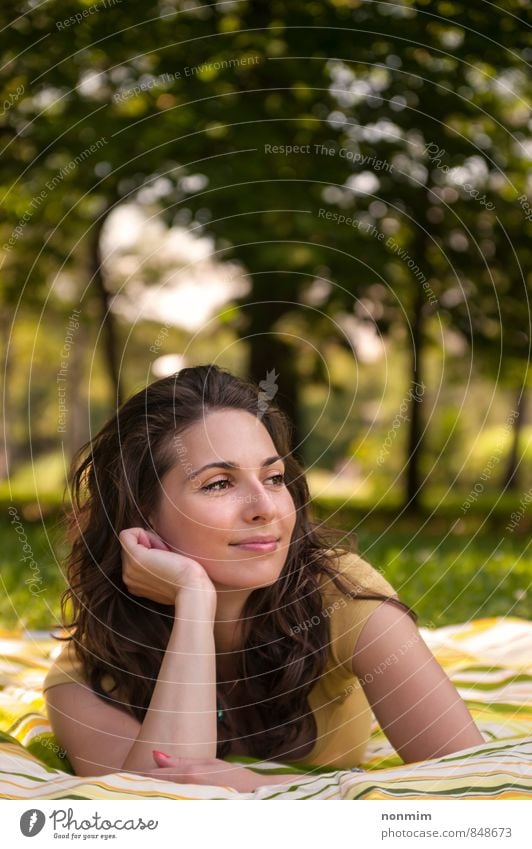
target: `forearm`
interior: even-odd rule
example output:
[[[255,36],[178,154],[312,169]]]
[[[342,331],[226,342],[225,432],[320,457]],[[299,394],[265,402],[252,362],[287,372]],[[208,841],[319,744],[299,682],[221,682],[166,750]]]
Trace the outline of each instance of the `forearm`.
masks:
[[[181,591],[176,599],[174,624],[150,703],[139,733],[123,764],[123,770],[146,769],[154,765],[152,750],[159,749],[174,757],[215,758],[217,745],[216,701],[216,658],[213,629],[215,610],[211,599],[202,597],[201,591]]]
[[[265,773],[261,774],[241,765],[235,765],[219,759],[203,759],[191,758],[173,759],[164,759],[164,766],[147,770],[138,770],[142,775],[152,778],[180,783],[214,786],[230,787],[240,792],[251,792],[265,786],[280,785],[298,785],[307,780],[314,780],[314,775],[303,773],[277,775]]]

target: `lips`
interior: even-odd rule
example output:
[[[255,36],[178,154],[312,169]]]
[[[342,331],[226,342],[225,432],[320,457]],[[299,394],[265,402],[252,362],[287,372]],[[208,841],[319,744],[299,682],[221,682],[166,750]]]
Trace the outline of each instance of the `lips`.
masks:
[[[230,545],[236,545],[259,544],[267,544],[269,543],[278,542],[280,538],[273,536],[255,536],[257,537],[248,538],[232,544]]]
[[[231,546],[236,547],[242,550],[252,551],[259,553],[267,553],[275,551],[279,542],[279,538],[273,537],[256,537],[237,543],[232,543]]]

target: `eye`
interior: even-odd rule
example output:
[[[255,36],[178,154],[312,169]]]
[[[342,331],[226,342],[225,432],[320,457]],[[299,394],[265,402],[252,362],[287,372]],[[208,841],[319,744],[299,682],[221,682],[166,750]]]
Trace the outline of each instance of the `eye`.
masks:
[[[220,479],[202,487],[201,488],[202,491],[223,491],[227,488],[224,484],[229,484],[231,480],[225,479]],[[270,476],[265,480],[274,481],[274,486],[279,487],[284,485],[285,481],[284,473],[278,473]]]
[[[200,488],[205,491],[221,491],[226,488],[224,487],[219,490],[215,489],[218,485],[223,484],[228,484],[229,480],[225,479],[221,479]]]

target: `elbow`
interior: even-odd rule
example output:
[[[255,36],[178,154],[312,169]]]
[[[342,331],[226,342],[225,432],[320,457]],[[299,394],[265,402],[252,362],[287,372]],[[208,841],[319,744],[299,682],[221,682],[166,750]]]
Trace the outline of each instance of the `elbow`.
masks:
[[[86,762],[79,762],[79,759],[73,767],[76,777],[94,777],[101,776],[123,771],[121,767],[100,766]]]
[[[444,741],[439,745],[433,746],[429,748],[425,745],[419,746],[407,746],[400,750],[398,748],[398,753],[405,763],[411,763],[436,759],[469,749],[473,749],[484,744],[485,740],[476,725],[465,730],[458,735]]]
[[[446,750],[438,753],[437,757],[477,747],[484,744],[485,742],[484,738],[477,726],[472,722],[470,727],[463,732],[455,739],[451,739],[445,747],[442,747]]]

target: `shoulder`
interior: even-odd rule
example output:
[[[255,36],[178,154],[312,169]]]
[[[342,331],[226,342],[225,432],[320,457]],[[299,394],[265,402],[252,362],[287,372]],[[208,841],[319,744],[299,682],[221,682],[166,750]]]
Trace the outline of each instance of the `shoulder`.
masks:
[[[43,692],[57,685],[67,683],[85,683],[82,666],[76,656],[73,641],[59,644],[52,654],[53,661],[48,671],[43,683]]]
[[[75,683],[84,685],[85,687],[89,686],[82,664],[76,653],[73,639],[61,645],[63,647],[58,646],[54,653],[54,659],[45,677],[42,688],[43,693],[60,684],[71,684]],[[102,682],[102,686],[105,691],[110,692],[114,684],[113,678],[109,675],[104,675]]]
[[[335,557],[334,567],[338,575],[355,595],[367,595],[371,594],[398,597],[396,591],[381,571],[376,568],[356,553],[345,550],[340,550]],[[329,576],[325,576],[322,585],[322,595],[343,595],[334,582]]]
[[[354,552],[339,552],[334,564],[336,572],[342,584],[350,591],[350,596],[342,591],[328,575],[324,575],[320,589],[323,603],[322,610],[323,616],[329,620],[329,644],[330,664],[341,674],[353,677],[352,660],[359,638],[365,625],[374,612],[390,598],[398,598],[397,592],[381,572]]]

